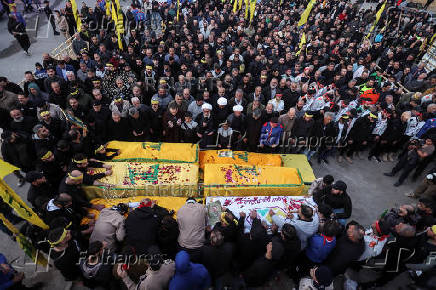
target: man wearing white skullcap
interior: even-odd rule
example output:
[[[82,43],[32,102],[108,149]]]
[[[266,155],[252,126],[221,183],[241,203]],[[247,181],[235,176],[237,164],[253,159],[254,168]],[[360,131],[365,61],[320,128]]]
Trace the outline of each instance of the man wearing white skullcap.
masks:
[[[234,107],[233,105],[233,111],[236,112],[242,112],[243,110],[243,106],[239,105],[235,105]]]
[[[229,128],[230,126],[234,131],[232,139],[236,141],[244,136],[247,127],[246,124],[246,120],[245,116],[242,112],[244,108],[240,105],[237,105],[233,106],[233,112],[232,114],[228,116],[227,120],[229,124]],[[247,138],[243,138],[242,142],[237,142],[238,146],[237,150],[242,150],[244,146],[245,148],[245,143],[247,142]],[[234,132],[237,131],[241,133]]]
[[[231,109],[229,105],[228,107],[228,102],[226,98],[224,97],[220,97],[217,101],[217,105],[214,109],[214,120],[215,124],[220,124],[224,122],[226,122],[225,121],[231,112]]]
[[[197,117],[195,121],[198,123],[197,132],[197,136],[201,139],[199,144],[201,148],[206,148],[208,145],[212,145],[214,142],[214,125],[212,117],[211,118],[212,105],[208,103],[204,103],[202,106],[202,113],[200,113]]]
[[[226,106],[227,104],[227,99],[223,97],[220,97],[217,101],[218,106]]]
[[[210,112],[212,109],[212,105],[208,103],[204,103],[202,106],[202,108],[203,112],[208,111]]]

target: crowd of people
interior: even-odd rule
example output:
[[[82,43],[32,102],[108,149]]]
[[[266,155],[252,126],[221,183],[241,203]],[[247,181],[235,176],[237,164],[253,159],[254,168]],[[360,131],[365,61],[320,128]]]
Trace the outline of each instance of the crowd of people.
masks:
[[[125,34],[119,38],[101,0],[93,9],[84,5],[80,11],[82,26],[78,32],[72,11],[60,28],[52,21],[53,31],[74,36],[71,46],[75,55],[56,59],[46,53],[33,71],[25,71],[22,87],[4,77],[0,78],[0,126],[3,130],[1,150],[3,159],[27,173],[15,172],[22,185],[25,181],[32,183],[27,198],[35,210],[51,228],[47,233],[27,225],[25,233],[35,241],[48,240],[43,247],[67,281],[80,282],[91,288],[170,289],[238,288],[261,286],[284,272],[304,289],[330,288],[334,278],[347,272],[347,280],[364,286],[383,285],[407,273],[407,282],[425,285],[434,273],[434,264],[426,263],[436,248],[435,203],[436,171],[431,169],[417,189],[407,196],[418,198],[417,206],[405,205],[384,212],[369,229],[350,219],[353,207],[345,183],[328,175],[315,181],[309,191],[317,205],[316,209],[306,205],[285,218],[269,212],[274,225],[268,229],[255,214],[234,213],[224,208],[219,223],[207,227],[205,206],[190,198],[176,214],[147,199],[135,205],[122,204],[109,208],[88,202],[81,185],[107,186],[98,179],[112,174],[111,166],[104,163],[120,152],[106,149],[105,144],[110,140],[198,143],[201,149],[216,148],[274,153],[302,153],[320,163],[329,163],[334,156],[340,162],[352,163],[365,157],[376,162],[397,162],[388,176],[400,175],[394,186],[400,186],[410,174],[416,180],[430,165],[435,153],[436,72],[428,72],[421,59],[433,40],[435,29],[428,12],[402,11],[390,0],[375,30],[370,29],[382,2],[375,9],[361,10],[359,5],[343,1],[316,1],[305,25],[297,26],[307,1],[259,1],[252,21],[229,2],[215,1],[182,2],[179,13],[176,5],[134,1],[124,12]],[[18,284],[21,280],[4,261],[0,281]],[[361,266],[369,267],[381,275],[369,282],[359,281]],[[133,264],[118,261],[113,257],[147,255],[146,262]],[[90,208],[101,211],[98,220],[87,213]],[[88,175],[88,168],[104,168],[100,174]],[[251,223],[250,233],[243,233],[244,223]],[[4,215],[13,216],[7,206],[1,206]],[[92,221],[85,226],[80,224],[84,216]],[[10,19],[20,22],[15,9]],[[421,275],[409,275],[410,270],[419,270]],[[46,2],[47,17],[53,13]],[[65,11],[71,11],[71,3],[67,2]]]

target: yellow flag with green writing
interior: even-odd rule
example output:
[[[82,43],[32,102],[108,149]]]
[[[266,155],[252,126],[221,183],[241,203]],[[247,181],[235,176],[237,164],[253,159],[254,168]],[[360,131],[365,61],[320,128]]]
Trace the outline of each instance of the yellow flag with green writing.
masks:
[[[298,26],[300,26],[304,25],[307,21],[314,4],[315,4],[316,0],[310,0],[310,1],[305,9],[301,15],[299,22],[298,21]]]

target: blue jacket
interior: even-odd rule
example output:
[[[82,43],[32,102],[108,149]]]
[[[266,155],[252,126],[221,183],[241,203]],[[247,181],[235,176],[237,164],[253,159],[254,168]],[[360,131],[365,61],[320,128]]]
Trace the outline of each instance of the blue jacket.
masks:
[[[61,77],[65,79],[66,81],[67,79],[67,78],[63,76],[62,69],[58,66],[56,66],[56,74]],[[74,67],[72,65],[66,64],[65,66],[65,70],[67,71],[71,71],[74,72]]]
[[[209,274],[206,268],[201,264],[191,263],[189,255],[186,251],[181,251],[176,254],[175,260],[175,265],[176,269],[174,277],[171,280],[169,286],[169,290],[196,290],[205,289],[211,286],[211,279]]]
[[[436,127],[436,118],[431,118],[430,120],[429,118],[420,130],[417,135],[418,138],[421,138],[429,129],[434,128]]]
[[[9,265],[6,258],[3,254],[0,253],[0,264],[8,264],[11,270],[7,273],[6,274],[1,271],[0,272],[0,290],[8,289],[10,287],[14,284],[12,280],[14,276],[14,272],[15,272],[12,267],[12,266]]]
[[[329,254],[334,248],[336,244],[336,237],[326,237],[320,234],[316,234],[310,238],[309,237],[308,244],[306,250],[306,256],[312,261],[316,263],[322,263],[326,259]]]
[[[263,126],[261,130],[260,143],[266,146],[277,145],[279,144],[280,140],[283,130],[283,126],[280,124],[273,128],[270,122],[266,122]]]

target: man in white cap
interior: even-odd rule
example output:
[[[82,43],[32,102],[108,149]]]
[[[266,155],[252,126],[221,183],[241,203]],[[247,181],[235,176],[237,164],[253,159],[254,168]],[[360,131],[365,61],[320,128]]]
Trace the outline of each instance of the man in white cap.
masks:
[[[238,142],[240,138],[241,138],[245,135],[246,127],[246,119],[244,114],[242,113],[244,108],[240,105],[234,105],[233,108],[233,114],[229,115],[227,119],[229,126],[233,129],[234,133],[233,140],[238,143],[237,144],[237,149],[239,150],[243,149],[244,145],[247,141],[247,138],[244,138],[243,143],[242,142]]]
[[[231,112],[230,111],[229,106],[227,106],[228,101],[227,100],[225,97],[219,97],[217,101],[217,105],[214,109],[214,116],[215,124],[218,125],[224,122],[227,118]]]
[[[197,135],[201,140],[200,141],[200,146],[201,148],[205,148],[209,145],[215,144],[214,143],[214,124],[211,112],[212,112],[212,105],[208,103],[204,103],[202,106],[202,113],[201,113],[197,116],[195,120],[198,124]]]

